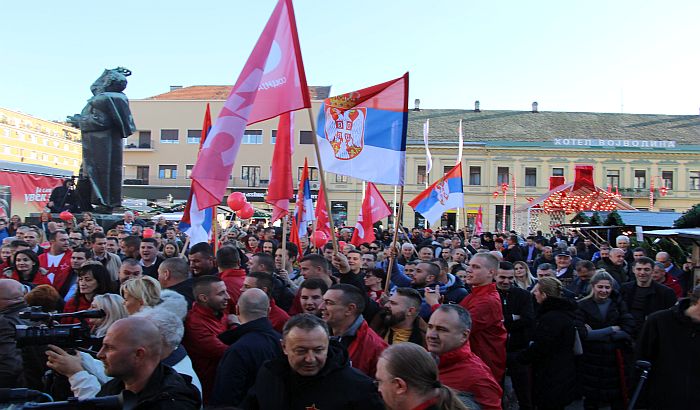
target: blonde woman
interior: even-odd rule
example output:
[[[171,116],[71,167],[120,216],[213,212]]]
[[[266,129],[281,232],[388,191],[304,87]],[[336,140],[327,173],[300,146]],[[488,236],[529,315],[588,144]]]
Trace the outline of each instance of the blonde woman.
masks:
[[[129,315],[133,315],[146,306],[151,307],[155,306],[161,302],[161,287],[158,281],[149,276],[142,276],[144,277],[132,278],[122,284],[120,290],[121,295],[124,299],[124,306]]]
[[[513,263],[514,269],[514,282],[515,286],[531,292],[537,282],[537,280],[531,272],[528,265],[522,261],[517,261]]]
[[[97,338],[103,338],[111,325],[118,320],[127,317],[128,314],[124,306],[124,299],[118,295],[110,293],[99,295],[97,295],[93,298],[90,309],[100,309],[104,311],[106,316],[102,318],[96,318],[87,320],[91,328],[91,334]]]

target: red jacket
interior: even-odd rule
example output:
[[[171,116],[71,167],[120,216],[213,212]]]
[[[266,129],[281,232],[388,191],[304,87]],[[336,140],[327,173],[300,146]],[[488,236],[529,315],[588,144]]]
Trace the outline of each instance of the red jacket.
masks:
[[[440,381],[447,386],[461,392],[467,392],[473,394],[476,402],[485,410],[501,410],[501,403],[502,389],[496,381],[487,365],[476,355],[470,350],[470,342],[466,342],[461,348],[446,353],[440,356],[438,368]]]
[[[48,260],[49,252],[45,252],[38,256],[40,266],[47,271],[47,277],[54,288],[60,292],[65,280],[69,277],[71,270],[71,261],[72,251],[68,249],[63,255],[58,265],[54,267],[48,267]]]
[[[201,382],[204,402],[207,403],[213,387],[219,361],[228,347],[217,336],[227,330],[227,317],[224,313],[220,318],[208,307],[195,302],[188,314],[185,321],[185,333],[183,339],[183,344],[192,362],[195,371]]]
[[[65,305],[62,313],[71,313],[79,311],[84,310],[90,309],[91,305],[91,301],[88,301],[86,297],[82,295],[74,295]],[[61,324],[72,324],[79,323],[78,319],[65,318],[61,320]],[[76,303],[76,298],[79,298],[77,306]]]
[[[237,302],[241,294],[241,290],[246,274],[245,269],[227,269],[220,272],[219,276],[226,286],[228,294],[231,298],[228,305],[228,311],[234,315]]]
[[[362,319],[362,323],[358,329],[355,338],[348,347],[348,351],[350,358],[352,367],[356,368],[374,379],[379,355],[388,347],[387,343],[369,327],[366,321]]]
[[[491,370],[496,380],[502,380],[505,372],[506,364],[506,346],[507,332],[504,326],[501,301],[495,283],[472,287],[472,292],[463,299],[459,304],[469,311],[472,319],[472,327],[469,338],[472,350]]]
[[[269,319],[274,329],[280,333],[282,333],[283,328],[286,323],[290,317],[283,309],[276,305],[274,299],[270,298],[270,306]]]
[[[665,279],[663,283],[662,284],[672,289],[676,295],[677,298],[682,298],[683,296],[683,291],[678,280],[673,277],[672,277],[670,273],[666,273]]]

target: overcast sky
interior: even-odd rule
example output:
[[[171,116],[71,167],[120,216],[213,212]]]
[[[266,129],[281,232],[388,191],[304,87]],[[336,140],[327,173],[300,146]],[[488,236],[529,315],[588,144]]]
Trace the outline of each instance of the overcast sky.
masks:
[[[358,0],[353,1],[297,0],[294,4],[307,77],[309,85],[331,85],[334,95],[376,84],[410,72],[410,105],[419,97],[423,108],[449,108],[472,109],[474,100],[481,100],[481,110],[498,109],[529,110],[532,102],[538,101],[540,111],[583,111],[698,115],[700,107],[700,56],[698,52],[700,1],[478,1]],[[89,87],[105,68],[124,66],[133,71],[126,93],[133,100],[166,92],[172,86],[233,84],[270,14],[275,0],[169,1],[123,0],[118,2],[68,1],[3,1],[2,48],[0,107],[55,120],[80,111],[90,94]]]

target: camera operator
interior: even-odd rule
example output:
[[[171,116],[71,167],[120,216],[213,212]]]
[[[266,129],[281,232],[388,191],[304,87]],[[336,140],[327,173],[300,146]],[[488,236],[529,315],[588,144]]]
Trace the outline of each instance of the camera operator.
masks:
[[[23,387],[24,383],[23,370],[23,364],[21,350],[17,348],[15,337],[15,325],[20,324],[25,324],[23,320],[19,318],[19,312],[27,308],[24,298],[24,289],[21,283],[12,279],[0,279],[0,387],[4,388]]]

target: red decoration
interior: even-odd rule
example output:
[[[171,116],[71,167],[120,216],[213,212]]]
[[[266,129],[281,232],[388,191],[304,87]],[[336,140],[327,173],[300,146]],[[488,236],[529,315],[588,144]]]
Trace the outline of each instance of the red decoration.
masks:
[[[154,236],[155,232],[152,228],[147,228],[143,230],[143,238],[151,238]]]
[[[501,187],[502,191],[505,193],[508,189],[509,187],[507,183],[503,183]]]
[[[499,192],[498,191],[494,191],[493,193],[493,197],[496,198],[499,196]]]
[[[235,212],[242,210],[247,202],[244,194],[240,192],[232,192],[227,198],[227,205]]]
[[[240,209],[237,213],[237,216],[241,218],[242,219],[249,219],[253,216],[254,212],[253,206],[249,203],[246,202],[243,207],[244,208]]]
[[[660,193],[662,197],[666,196],[668,192],[668,188],[664,186],[663,185],[660,189]]]
[[[564,184],[566,179],[562,176],[551,176],[549,180],[550,184],[549,186],[549,190],[551,190],[560,186]]]
[[[328,236],[322,231],[315,231],[311,238],[312,243],[316,249],[323,247],[329,240]]]
[[[73,220],[74,216],[71,212],[67,211],[64,211],[59,214],[59,218],[65,222],[70,222]]]

